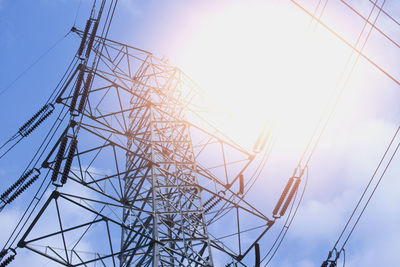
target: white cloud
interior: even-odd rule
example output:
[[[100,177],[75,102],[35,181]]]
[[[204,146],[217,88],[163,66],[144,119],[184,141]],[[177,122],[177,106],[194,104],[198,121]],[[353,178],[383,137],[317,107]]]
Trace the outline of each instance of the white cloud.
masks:
[[[299,266],[300,262],[304,261],[305,266],[319,266],[335,242],[362,193],[396,129],[395,125],[381,121],[370,120],[357,124],[353,124],[352,131],[341,132],[337,131],[340,136],[333,136],[332,143],[326,143],[322,150],[318,152],[318,157],[311,164],[309,187],[298,214],[279,253],[279,258],[274,260],[274,264],[280,265],[282,259],[287,266]],[[398,179],[400,172],[400,156],[396,156],[392,163],[346,246],[346,266],[396,266],[398,260],[396,252],[400,246],[396,240],[400,233],[400,206],[395,203],[400,203],[400,196],[398,190],[400,183]],[[298,244],[302,244],[302,248],[298,248]]]

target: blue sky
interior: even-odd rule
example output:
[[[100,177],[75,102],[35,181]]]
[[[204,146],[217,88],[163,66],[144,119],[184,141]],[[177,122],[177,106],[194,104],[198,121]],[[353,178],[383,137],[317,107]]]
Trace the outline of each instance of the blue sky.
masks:
[[[228,123],[222,127],[241,142],[251,143],[261,124],[253,122],[265,119],[264,109],[251,109],[252,103],[259,107],[270,94],[258,94],[282,81],[283,99],[293,98],[294,91],[284,91],[286,86],[295,88],[301,103],[297,107],[299,111],[316,102],[316,109],[304,114],[319,113],[318,108],[324,107],[326,98],[314,99],[319,91],[308,91],[311,79],[314,87],[331,89],[351,51],[319,25],[311,33],[316,50],[303,52],[310,57],[296,58],[302,52],[298,35],[311,19],[289,1],[249,1],[245,4],[239,1],[137,1],[121,0],[110,32],[110,38],[165,56],[195,79],[207,92],[223,102],[232,115],[232,124],[249,126],[242,133]],[[332,246],[397,127],[400,121],[398,100],[400,95],[399,87],[364,59],[360,59],[348,84],[340,103],[310,164],[310,179],[305,198],[282,246],[269,266],[319,266]],[[0,92],[4,89],[44,52],[66,34],[72,26],[80,5],[75,26],[82,29],[92,1],[37,0],[14,1],[0,0]],[[346,248],[346,266],[395,266],[398,260],[396,256],[399,249],[400,198],[399,159],[397,155]],[[77,36],[70,34],[10,87],[0,95],[1,143],[11,136],[44,102],[49,93],[57,83],[79,44]],[[282,135],[272,153],[257,187],[250,199],[268,215],[296,164],[304,147],[304,139],[295,139],[302,134],[307,136],[314,121],[306,122],[297,117],[298,124],[293,121],[281,127],[284,131],[297,134]],[[339,1],[330,0],[321,19],[353,43],[362,27],[362,21]],[[23,140],[13,153],[0,160],[0,188],[6,188],[19,174],[22,166],[26,165],[36,142],[45,131],[43,126],[30,140]],[[400,56],[398,48],[373,31],[364,52],[395,78],[400,79],[398,60]],[[29,198],[29,193],[0,214],[8,231]],[[382,15],[375,24],[398,42],[400,27]],[[347,1],[366,17],[371,7],[369,0]],[[385,10],[400,21],[400,4],[396,1],[386,1]],[[265,238],[262,255],[279,229],[279,222]],[[29,254],[23,254],[18,257],[21,262],[35,261],[41,266],[46,263]],[[313,11],[319,1],[298,1],[309,10]],[[264,20],[265,13],[271,15],[272,9],[278,15],[271,21]],[[301,72],[308,60],[315,66],[307,69],[310,73]],[[239,113],[231,110],[243,104]],[[0,236],[3,241],[7,235],[5,230]],[[301,99],[303,91],[311,95]],[[291,111],[289,118],[293,119],[295,111]],[[295,74],[301,73],[304,82]],[[321,97],[329,94],[324,90]],[[255,88],[244,88],[248,85]]]

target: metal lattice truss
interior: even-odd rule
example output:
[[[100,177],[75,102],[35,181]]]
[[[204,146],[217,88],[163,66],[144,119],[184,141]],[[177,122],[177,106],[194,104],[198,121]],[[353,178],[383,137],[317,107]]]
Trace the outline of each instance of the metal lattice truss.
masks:
[[[274,223],[244,199],[243,191],[247,184],[247,170],[254,157],[203,120],[203,107],[209,105],[198,87],[182,71],[155,57],[150,53],[118,42],[96,37],[93,51],[98,59],[98,66],[79,65],[56,101],[70,110],[70,121],[42,166],[51,170],[53,183],[60,188],[49,195],[48,199],[19,242],[19,246],[27,248],[66,266],[87,266],[91,263],[108,266],[214,266],[215,258],[230,259],[240,262]],[[47,218],[55,218],[58,223],[46,225]],[[82,38],[83,32],[75,30]]]

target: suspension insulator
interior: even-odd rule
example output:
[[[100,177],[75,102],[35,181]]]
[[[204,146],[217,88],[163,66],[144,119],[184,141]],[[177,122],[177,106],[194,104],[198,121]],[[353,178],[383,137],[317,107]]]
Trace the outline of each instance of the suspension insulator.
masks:
[[[15,254],[11,255],[4,260],[0,265],[0,267],[4,267],[11,263],[14,259],[15,258]]]
[[[40,118],[37,122],[30,127],[23,135],[25,137],[27,136],[33,131],[46,119],[53,113],[54,109],[54,108],[52,109],[47,112],[41,117]]]
[[[38,179],[39,175],[38,173],[37,175],[33,176],[30,180],[16,191],[14,192],[6,202],[8,204],[12,202],[14,200],[24,191],[30,186]]]
[[[204,202],[203,207],[207,207],[208,205],[209,204],[214,200],[216,199],[217,195],[214,195],[206,201]]]
[[[217,199],[211,204],[206,208],[205,208],[204,212],[208,212],[209,211],[217,205],[222,199],[220,196],[218,199]]]
[[[77,141],[75,137],[74,137],[71,142],[70,149],[66,159],[66,161],[63,172],[61,180],[62,185],[63,184],[65,184],[67,180],[71,167],[73,159],[76,149],[77,145]]]
[[[240,174],[239,179],[239,194],[243,194],[244,192],[244,178],[243,174]]]
[[[86,41],[87,37],[91,24],[91,19],[88,19],[85,27],[81,42],[79,47],[78,52],[79,57],[81,56],[84,49],[84,48]]]
[[[79,72],[75,88],[71,101],[69,109],[70,113],[72,114],[75,109],[76,104],[78,96],[79,96],[80,89],[83,81],[84,73],[85,70],[84,65],[81,64],[80,67],[80,72]]]
[[[15,189],[21,184],[33,173],[34,169],[32,169],[28,171],[21,176],[20,177],[15,183],[11,186],[0,196],[3,200]]]
[[[62,162],[65,150],[67,144],[67,140],[68,140],[67,136],[64,136],[62,140],[57,154],[51,179],[54,183],[57,179],[57,177],[61,166],[61,162]]]
[[[89,58],[90,52],[91,52],[94,41],[96,34],[99,23],[100,22],[96,21],[93,27],[89,41],[87,47],[85,56],[87,57],[85,58]]]
[[[280,212],[280,216],[283,216],[285,213],[294,196],[294,195],[297,191],[298,188],[301,181],[300,178],[298,178],[295,183],[290,192],[287,199],[286,200]]]
[[[24,135],[25,130],[42,114],[49,108],[50,104],[46,104],[27,121],[24,125],[19,128],[18,132],[22,135]]]
[[[276,217],[277,217],[278,212],[281,207],[281,206],[287,195],[289,190],[291,187],[294,181],[294,179],[293,177],[289,179],[288,182],[285,187],[275,207],[273,211],[273,216]]]
[[[89,88],[93,77],[91,72],[88,76],[86,81],[84,85],[84,89],[82,93],[81,99],[78,108],[78,113],[82,113],[89,91]]]
[[[260,257],[260,247],[258,243],[255,243],[255,247],[254,245],[255,251],[255,265],[253,266],[257,267],[260,267],[260,262],[261,264]]]
[[[7,253],[9,251],[6,249],[2,249],[0,253],[0,262]]]

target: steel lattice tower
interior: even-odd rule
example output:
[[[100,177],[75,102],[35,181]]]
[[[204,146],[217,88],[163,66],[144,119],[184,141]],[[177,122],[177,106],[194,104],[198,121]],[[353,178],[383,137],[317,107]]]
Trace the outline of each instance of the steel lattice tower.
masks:
[[[145,210],[138,215],[131,214],[130,210],[125,210],[123,218],[126,223],[134,228],[145,226],[149,228],[154,240],[150,261],[153,260],[156,266],[168,264],[174,266],[178,264],[206,266],[212,264],[210,244],[205,223],[204,212],[201,201],[197,178],[197,170],[188,123],[184,121],[184,108],[177,103],[182,103],[179,87],[181,82],[179,70],[166,66],[156,66],[152,63],[145,61],[136,74],[132,91],[140,93],[131,97],[132,107],[137,107],[129,115],[130,120],[128,146],[129,150],[137,153],[127,153],[127,164],[126,169],[132,172],[124,177],[125,187],[124,197],[128,205],[137,207]],[[122,249],[126,250],[134,244],[136,246],[140,237],[129,230],[123,228],[122,239]],[[127,254],[124,258],[122,265],[128,265],[131,261],[131,255]],[[145,158],[137,158],[136,154],[142,153]]]
[[[34,155],[14,183],[0,195],[0,213],[33,184],[37,191],[21,202],[27,206],[0,252],[0,267],[8,266],[22,250],[28,250],[48,259],[51,266],[223,266],[228,267],[268,265],[281,245],[296,215],[308,183],[309,164],[352,76],[353,70],[361,57],[395,83],[400,82],[379,64],[364,48],[373,31],[394,45],[399,46],[376,22],[384,14],[387,20],[399,24],[384,8],[385,2],[375,1],[368,17],[364,17],[351,3],[341,2],[358,16],[357,23],[365,24],[355,44],[346,39],[346,34],[331,27],[329,21],[321,20],[328,1],[318,3],[313,12],[298,1],[290,1],[312,19],[307,28],[315,21],[352,51],[329,98],[303,153],[273,209],[271,219],[249,202],[255,201],[265,206],[266,195],[251,198],[248,193],[260,176],[272,149],[274,132],[265,124],[251,152],[238,145],[207,120],[207,106],[215,105],[183,71],[147,51],[109,39],[108,34],[118,0],[95,0],[84,30],[71,29],[80,44],[66,72],[44,105],[6,141],[0,145],[0,159],[40,126],[46,126],[37,152],[24,150],[14,158],[22,163],[23,153]],[[397,151],[398,145],[388,157],[400,130],[400,126],[395,132],[382,158],[334,246],[321,266],[336,266],[352,233]],[[386,158],[391,157],[365,205],[361,205],[382,163]],[[276,238],[267,242],[261,241],[277,220],[286,217]],[[58,41],[0,93],[4,92],[60,42]],[[263,257],[260,256],[260,244],[268,246]],[[254,68],[253,64],[246,64],[245,68]]]
[[[98,14],[93,12],[84,30],[72,29],[82,39],[70,72],[65,78],[53,101],[45,106],[19,134],[28,135],[33,129],[30,125],[37,126],[53,112],[59,110],[59,114],[49,135],[59,136],[46,146],[37,165],[21,177],[39,174],[47,186],[39,190],[43,196],[35,199],[47,198],[35,215],[26,219],[15,239],[19,248],[26,248],[64,266],[86,266],[98,264],[108,266],[216,266],[215,255],[243,265],[242,261],[274,223],[244,199],[246,192],[254,177],[245,172],[254,160],[254,156],[230,140],[203,118],[204,107],[209,105],[196,84],[178,68],[154,56],[149,52],[96,35],[104,2]],[[49,220],[58,222],[48,225]]]

